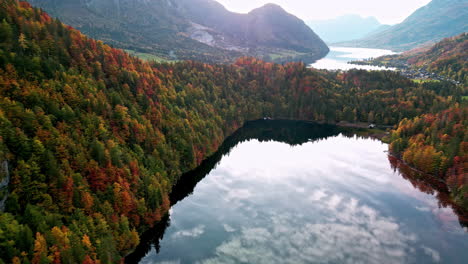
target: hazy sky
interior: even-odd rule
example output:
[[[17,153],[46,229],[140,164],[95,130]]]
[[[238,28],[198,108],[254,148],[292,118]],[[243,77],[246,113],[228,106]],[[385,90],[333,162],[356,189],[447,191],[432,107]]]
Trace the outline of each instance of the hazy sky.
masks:
[[[358,14],[364,17],[375,16],[381,23],[388,24],[395,24],[402,21],[414,11],[430,2],[430,0],[216,0],[225,6],[229,10],[242,13],[246,13],[253,9],[261,6],[267,3],[275,3],[280,5],[286,10],[304,20],[318,20],[334,18],[346,14]]]

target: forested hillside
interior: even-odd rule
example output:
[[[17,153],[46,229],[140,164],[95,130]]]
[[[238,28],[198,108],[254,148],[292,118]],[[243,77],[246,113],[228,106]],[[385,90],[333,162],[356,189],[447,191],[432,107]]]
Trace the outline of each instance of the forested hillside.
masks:
[[[0,214],[0,263],[117,263],[138,244],[140,234],[162,217],[169,207],[168,194],[182,173],[194,168],[217,149],[223,140],[246,121],[265,117],[330,121],[368,121],[385,124],[395,124],[404,117],[411,118],[429,112],[438,112],[462,101],[463,90],[450,83],[424,84],[415,83],[393,72],[352,71],[345,73],[333,73],[308,69],[301,63],[278,65],[250,58],[242,58],[232,65],[211,65],[189,61],[171,64],[150,64],[89,38],[24,2],[3,0],[0,10],[0,160],[9,164],[5,176],[12,178],[4,213]]]
[[[436,44],[426,51],[404,54],[402,58],[406,59],[408,64],[421,68],[427,69],[428,71],[443,75],[460,82],[467,86],[468,86],[468,33],[464,33],[455,37],[447,38]]]
[[[215,0],[88,0],[84,1],[72,0],[30,0],[30,3],[43,8],[52,15],[92,37],[103,41],[116,47],[134,51],[146,56],[151,55],[167,60],[195,60],[204,62],[233,63],[236,58],[243,56],[252,56],[280,62],[289,61],[305,61],[312,62],[325,56],[329,51],[326,45],[302,20],[288,13],[280,7],[275,5],[266,5],[246,14],[242,14],[231,12]]]
[[[355,62],[357,64],[366,64],[390,67],[396,67],[405,70],[409,68],[418,71],[423,70],[421,71],[437,74],[458,82],[468,87],[468,33],[462,33],[460,35],[444,39],[432,46],[425,48],[419,48],[397,55],[382,56],[371,60]]]
[[[405,60],[410,65],[444,76],[461,83],[466,86],[468,86],[468,33],[464,33],[460,35],[445,39],[431,47],[426,51],[420,52],[416,51],[401,55],[401,59]]]
[[[449,109],[437,114],[427,114],[412,120],[405,119],[401,121],[398,127],[391,135],[391,151],[397,155],[410,165],[415,167],[424,172],[435,176],[447,182],[455,201],[464,207],[468,208],[468,137],[467,129],[468,125],[468,107],[458,107]]]

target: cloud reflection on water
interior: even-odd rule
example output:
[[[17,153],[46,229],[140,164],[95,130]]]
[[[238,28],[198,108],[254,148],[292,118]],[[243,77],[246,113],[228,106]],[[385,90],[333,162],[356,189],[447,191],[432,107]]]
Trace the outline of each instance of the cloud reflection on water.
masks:
[[[216,248],[216,257],[206,259],[198,263],[339,263],[358,263],[364,261],[368,263],[407,263],[411,258],[410,253],[419,249],[415,244],[418,239],[415,234],[402,231],[399,224],[392,218],[383,216],[378,212],[353,198],[345,198],[335,193],[319,191],[315,197],[321,197],[311,205],[311,210],[318,210],[326,216],[326,220],[315,223],[299,219],[293,214],[271,214],[271,223],[263,226],[242,228],[242,232]],[[435,262],[440,261],[440,254],[435,250],[426,246],[418,247]]]
[[[253,140],[238,145],[230,154],[225,156],[215,169],[197,185],[193,195],[171,209],[171,224],[162,243],[161,258],[168,260],[182,257],[184,263],[377,263],[438,263],[448,256],[437,239],[428,239],[418,221],[429,226],[443,243],[450,243],[452,237],[446,238],[444,233],[438,229],[439,217],[455,217],[451,222],[456,223],[456,218],[449,208],[439,208],[436,200],[433,196],[414,190],[413,186],[390,168],[386,155],[387,145],[375,140],[338,136],[294,147],[276,142],[261,142]],[[190,244],[192,255],[181,252],[179,248]],[[153,258],[159,258],[151,252],[143,262]],[[197,243],[191,244],[184,239],[197,239]]]

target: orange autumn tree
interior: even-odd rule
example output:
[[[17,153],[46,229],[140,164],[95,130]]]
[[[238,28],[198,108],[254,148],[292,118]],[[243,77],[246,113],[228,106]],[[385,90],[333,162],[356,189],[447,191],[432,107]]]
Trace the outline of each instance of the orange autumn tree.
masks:
[[[401,157],[404,161],[422,171],[433,175],[446,181],[451,189],[453,196],[458,203],[466,207],[468,206],[468,126],[468,107],[455,107],[437,114],[427,114],[411,120],[407,119],[402,120],[391,136],[391,143],[390,148],[392,152]]]
[[[59,262],[117,263],[137,245],[140,234],[160,220],[170,208],[169,193],[182,173],[193,169],[218,148],[223,140],[246,121],[266,117],[336,122],[345,119],[367,122],[370,112],[375,123],[395,124],[404,117],[412,118],[428,112],[437,112],[462,101],[463,89],[443,82],[435,88],[415,83],[393,72],[350,71],[345,74],[308,69],[303,63],[274,64],[251,58],[242,58],[234,65],[212,65],[190,61],[163,64],[147,63],[84,35],[23,1],[3,0],[0,9],[0,163],[7,162],[10,168],[11,182],[5,212],[0,215],[0,247],[0,259],[7,263],[15,261],[46,263]]]

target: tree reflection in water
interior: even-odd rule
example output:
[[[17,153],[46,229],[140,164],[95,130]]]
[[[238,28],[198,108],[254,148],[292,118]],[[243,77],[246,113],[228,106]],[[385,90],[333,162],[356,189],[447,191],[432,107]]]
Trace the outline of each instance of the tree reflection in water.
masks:
[[[342,128],[331,125],[324,125],[310,122],[279,120],[261,120],[246,123],[243,127],[227,138],[217,152],[207,159],[197,168],[183,175],[179,181],[174,187],[170,197],[171,207],[192,194],[197,184],[213,170],[225,155],[228,155],[237,145],[250,140],[255,139],[261,142],[274,141],[288,144],[292,146],[298,145],[323,139],[341,134],[351,137],[355,136],[356,129]],[[434,178],[422,177],[421,173],[417,172],[401,162],[396,158],[389,155],[389,161],[393,169],[398,171],[403,178],[411,182],[414,187],[422,192],[433,195],[437,198],[440,207],[451,207],[458,216],[460,224],[465,227],[468,226],[468,221],[467,214],[462,209],[451,202],[447,187],[444,183]],[[125,258],[125,263],[139,263],[149,252],[153,246],[158,254],[160,250],[160,243],[164,236],[166,230],[170,225],[170,215],[167,214],[151,229],[142,235],[140,243],[134,252]]]
[[[394,170],[399,172],[401,176],[412,184],[414,188],[424,193],[432,195],[436,197],[440,208],[444,208],[448,207],[453,209],[453,211],[458,217],[459,222],[462,227],[468,227],[468,212],[461,207],[456,204],[452,202],[447,185],[443,182],[435,177],[425,174],[414,169],[409,166],[396,157],[389,155],[388,158],[391,165]]]

